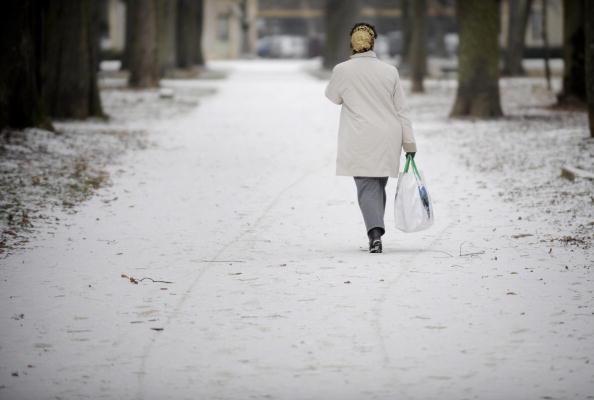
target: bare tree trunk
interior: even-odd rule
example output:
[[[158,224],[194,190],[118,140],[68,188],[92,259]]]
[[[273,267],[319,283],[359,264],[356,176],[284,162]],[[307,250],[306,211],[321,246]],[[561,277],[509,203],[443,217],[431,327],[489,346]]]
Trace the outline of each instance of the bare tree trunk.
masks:
[[[323,62],[324,69],[332,69],[336,64],[347,60],[351,54],[350,45],[350,29],[357,21],[359,14],[359,7],[360,5],[358,0],[326,0],[325,16],[326,22],[326,41]]]
[[[194,0],[178,0],[177,27],[177,66],[181,68],[188,68],[192,66],[191,55],[192,38],[196,36],[195,29],[196,29],[193,18],[192,19]]]
[[[165,72],[177,66],[177,53],[176,49],[177,39],[176,37],[177,7],[178,9],[177,0],[157,0],[157,56],[160,76],[164,76]]]
[[[585,8],[585,3],[592,1],[590,0],[563,0],[563,54],[564,62],[563,85],[562,91],[558,96],[558,104],[579,104],[586,102],[585,81],[585,61],[584,57],[585,47],[584,20],[586,19]]]
[[[128,0],[128,8],[127,12],[131,13],[131,44],[129,55],[129,62],[130,76],[129,83],[131,87],[143,88],[156,87],[159,85],[159,70],[157,60],[157,27],[156,0]]]
[[[177,47],[177,55],[178,67],[183,68],[187,68],[198,65],[204,65],[204,61],[201,42],[203,25],[203,0],[178,0]]]
[[[528,19],[532,5],[532,0],[508,0],[509,13],[506,52],[504,54],[504,64],[502,74],[511,76],[523,75],[525,72],[522,65],[523,56],[525,45],[525,37]]]
[[[502,115],[498,82],[499,78],[499,62],[498,25],[499,13],[497,0],[458,0],[456,4],[459,32],[459,62],[458,85],[456,100],[451,113],[451,117],[470,116],[483,118],[498,117]]]
[[[413,3],[412,12],[413,16],[412,23],[412,38],[410,50],[410,56],[412,79],[412,92],[424,92],[423,81],[426,69],[426,15],[427,11],[426,0],[415,0]]]
[[[106,117],[102,107],[98,79],[98,75],[100,60],[99,54],[100,52],[100,30],[101,10],[98,4],[91,0],[89,0],[91,17],[90,22],[90,27],[88,31],[89,36],[88,40],[90,48],[90,60],[89,91],[89,99],[90,115]]]
[[[548,9],[547,4],[547,0],[543,0],[541,5],[542,9],[542,36],[544,51],[544,57],[545,77],[547,84],[547,89],[550,90],[552,89],[551,84],[551,75],[549,61],[549,49],[548,32],[547,13]]]
[[[197,22],[196,32],[197,33],[196,40],[196,45],[194,48],[193,57],[193,61],[195,65],[201,66],[205,65],[204,55],[202,49],[202,35],[204,27],[204,21],[203,23],[204,15],[204,4],[203,0],[194,0],[198,3],[196,7],[196,18]]]
[[[97,81],[98,55],[98,17],[97,2],[90,0],[53,0],[47,2],[47,9],[44,15],[44,26],[43,30],[46,40],[43,57],[43,68],[44,91],[47,101],[49,114],[53,117],[82,119],[91,116],[103,116]]]
[[[444,57],[448,55],[445,40],[445,36],[447,33],[447,19],[444,14],[444,8],[447,4],[447,0],[438,0],[434,2],[435,7],[436,5],[437,12],[433,20],[433,37],[435,48],[434,46],[435,55],[439,57]],[[431,23],[429,21],[425,24],[429,27],[431,27]]]
[[[591,137],[594,137],[594,18],[591,17],[594,15],[594,2],[586,0],[585,3],[585,10],[586,8],[585,16],[591,16],[585,18],[586,22],[585,44],[585,63],[586,89],[588,106],[589,128]]]
[[[0,17],[0,53],[2,57],[0,64],[0,131],[7,127],[13,128],[40,127],[52,129],[46,114],[41,90],[40,67],[40,52],[42,48],[40,30],[41,13],[37,1],[33,0],[9,0],[2,3]]]
[[[400,0],[402,12],[401,20],[402,22],[402,52],[400,66],[398,66],[402,69],[407,69],[410,61],[410,44],[412,40],[411,13],[410,0]]]
[[[249,8],[248,0],[240,0],[240,14],[241,22],[240,20],[241,32],[241,49],[240,53],[242,58],[249,58],[252,54],[252,49],[251,49],[249,33],[250,25],[252,23]]]
[[[124,50],[122,58],[122,69],[129,70],[130,68],[130,61],[133,38],[134,27],[133,26],[134,18],[132,18],[131,5],[130,6],[131,0],[124,0],[125,4],[125,31],[124,46]]]

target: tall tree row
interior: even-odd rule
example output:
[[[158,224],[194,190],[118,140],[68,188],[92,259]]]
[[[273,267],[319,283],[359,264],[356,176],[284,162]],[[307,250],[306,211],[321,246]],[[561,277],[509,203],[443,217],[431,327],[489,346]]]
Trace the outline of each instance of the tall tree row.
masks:
[[[358,21],[360,8],[360,2],[357,0],[326,0],[325,16],[326,20],[326,41],[323,62],[323,67],[327,69],[332,69],[336,64],[347,60],[351,54],[349,38],[350,28]]]
[[[457,0],[456,7],[459,35],[459,59],[458,86],[456,99],[450,115],[456,117],[468,116],[486,118],[502,116],[499,88],[499,48],[498,41],[499,19],[499,9],[497,0]]]
[[[0,47],[3,58],[0,64],[0,129],[7,127],[21,128],[30,126],[51,127],[50,118],[83,118],[103,115],[97,83],[98,17],[97,3],[89,0],[8,0],[3,2],[0,17]]]
[[[201,42],[203,22],[203,0],[127,0],[126,35],[126,47],[123,64],[130,72],[129,84],[133,87],[154,87],[158,86],[159,79],[169,70],[176,68],[189,68],[196,66],[204,65]]]

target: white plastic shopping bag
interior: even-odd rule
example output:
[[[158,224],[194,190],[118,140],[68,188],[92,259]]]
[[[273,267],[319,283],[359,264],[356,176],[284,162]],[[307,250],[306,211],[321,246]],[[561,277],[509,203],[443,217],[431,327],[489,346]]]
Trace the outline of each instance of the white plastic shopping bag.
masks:
[[[407,156],[406,163],[403,172],[399,173],[394,206],[395,208],[395,221],[397,229],[406,232],[416,232],[426,229],[432,225],[434,220],[433,207],[426,187],[422,173],[418,171],[412,156]],[[413,167],[409,172],[409,165]]]

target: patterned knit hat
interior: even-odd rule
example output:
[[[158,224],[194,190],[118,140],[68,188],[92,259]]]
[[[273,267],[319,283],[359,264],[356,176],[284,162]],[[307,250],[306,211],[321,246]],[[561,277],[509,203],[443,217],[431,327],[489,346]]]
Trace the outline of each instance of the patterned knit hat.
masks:
[[[354,28],[351,35],[351,45],[354,51],[358,53],[371,50],[374,45],[375,32],[369,27],[365,25],[359,25]]]

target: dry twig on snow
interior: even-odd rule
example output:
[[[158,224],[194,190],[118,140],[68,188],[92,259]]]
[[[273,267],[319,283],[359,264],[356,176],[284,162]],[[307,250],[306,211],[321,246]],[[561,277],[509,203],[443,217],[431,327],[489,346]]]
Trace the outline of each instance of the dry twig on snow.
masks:
[[[459,256],[469,256],[480,255],[485,253],[485,251],[483,250],[476,252],[464,253],[463,255],[462,251],[462,247],[464,243],[466,243],[467,242],[463,242],[460,244],[459,251]]]
[[[131,283],[138,284],[138,282],[140,282],[144,280],[150,280],[154,283],[162,283],[171,284],[175,282],[160,280],[156,280],[152,278],[148,277],[144,277],[140,279],[137,279],[133,277],[129,276],[125,274],[121,274],[121,277],[124,278],[129,279]]]

